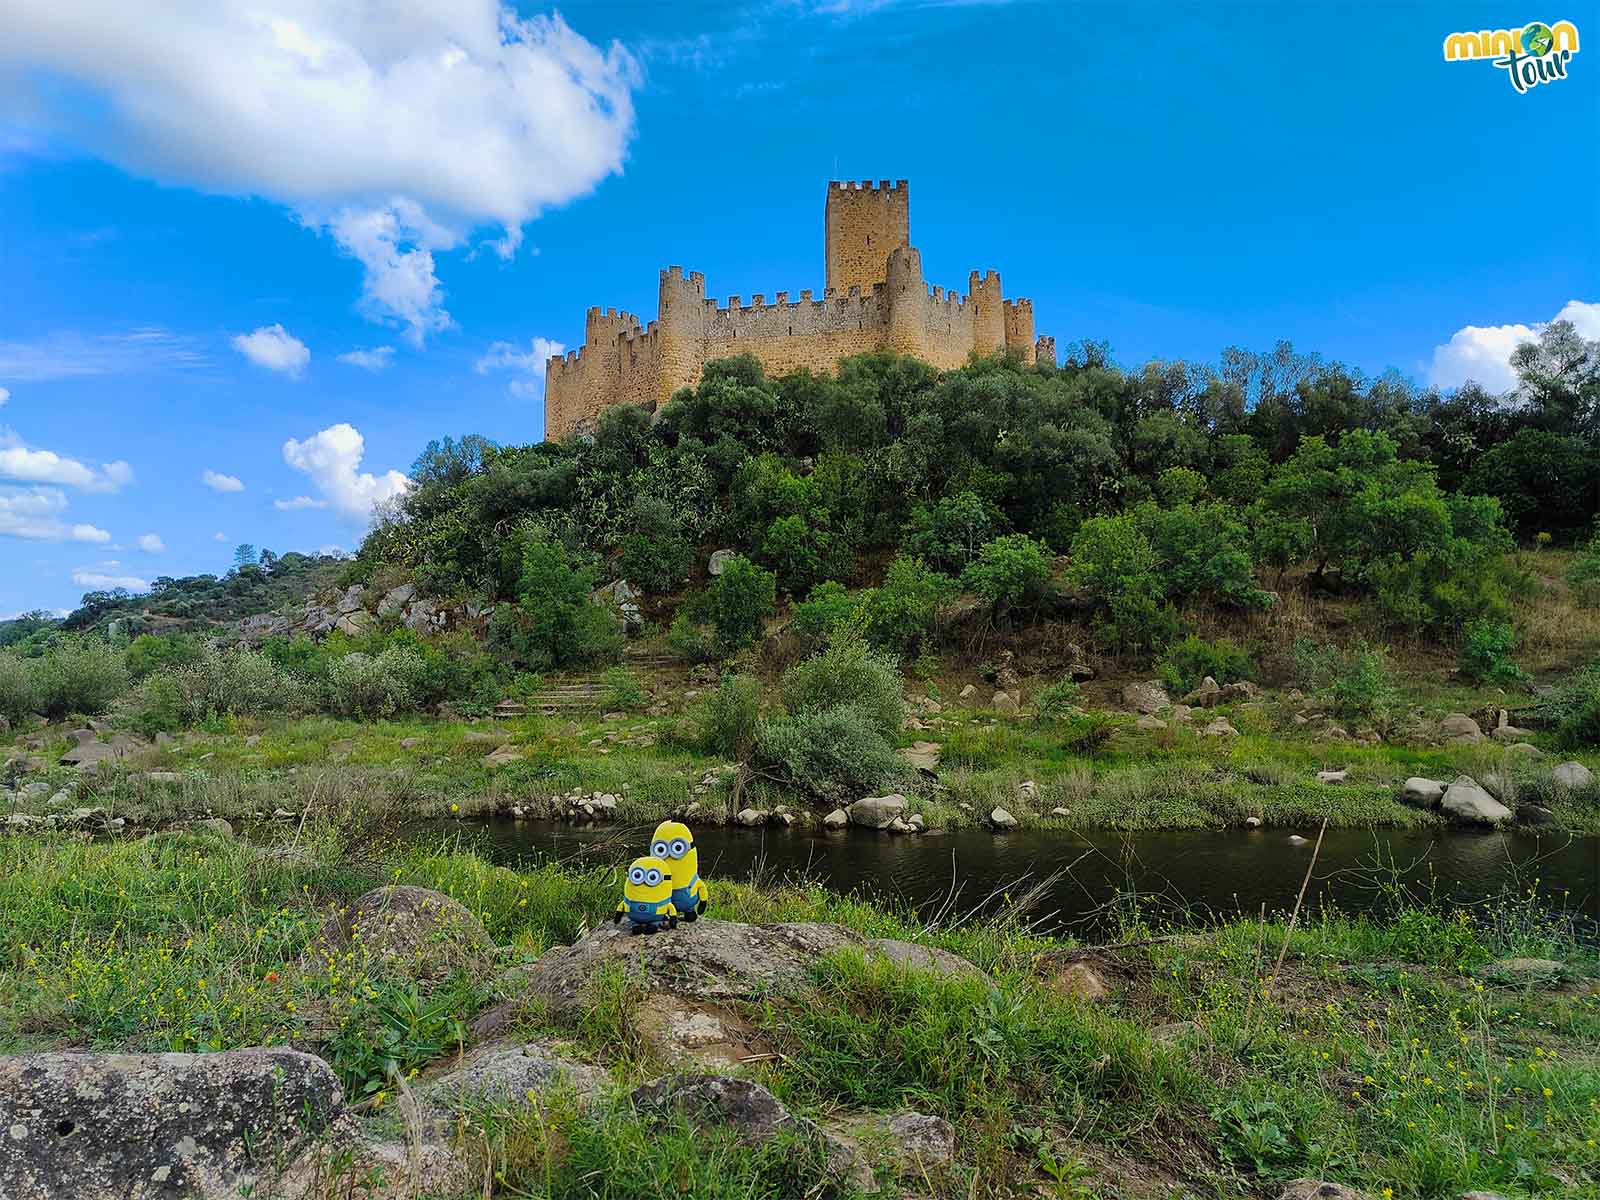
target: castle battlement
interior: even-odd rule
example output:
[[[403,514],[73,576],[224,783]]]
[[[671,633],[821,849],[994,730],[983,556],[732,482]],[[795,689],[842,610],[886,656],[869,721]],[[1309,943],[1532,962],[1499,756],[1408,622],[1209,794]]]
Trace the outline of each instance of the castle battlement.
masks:
[[[704,273],[673,264],[659,271],[659,315],[645,326],[632,312],[596,306],[586,309],[584,345],[548,360],[546,378],[546,438],[557,439],[593,429],[605,408],[629,402],[654,410],[680,388],[696,384],[706,362],[740,353],[754,354],[773,375],[803,368],[830,372],[842,357],[887,350],[914,355],[944,370],[964,364],[970,355],[1007,351],[1026,362],[1055,361],[1054,339],[1034,336],[1032,300],[1004,298],[998,270],[971,271],[966,293],[926,283],[919,254],[909,241],[909,188],[907,180],[830,181],[825,202],[825,285],[819,294],[811,288],[752,294],[748,303],[739,295],[707,297]]]

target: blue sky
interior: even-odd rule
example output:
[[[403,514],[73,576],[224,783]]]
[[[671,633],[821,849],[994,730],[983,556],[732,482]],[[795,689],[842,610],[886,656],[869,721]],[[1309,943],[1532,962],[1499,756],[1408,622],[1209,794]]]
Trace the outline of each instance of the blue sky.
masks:
[[[1509,347],[1563,311],[1600,337],[1600,44],[1572,58],[1568,78],[1518,94],[1492,64],[1442,61],[1446,33],[1571,18],[1591,38],[1581,14],[1504,4],[612,3],[504,10],[492,0],[396,0],[379,22],[364,6],[293,0],[126,6],[13,0],[0,15],[0,610],[71,607],[89,589],[225,568],[239,541],[282,550],[357,546],[372,511],[431,437],[476,432],[510,443],[542,437],[542,355],[578,343],[589,303],[655,315],[657,268],[672,262],[703,271],[715,296],[822,287],[822,204],[828,178],[910,179],[912,228],[930,282],[963,287],[970,268],[999,268],[1009,294],[1033,297],[1039,332],[1109,341],[1118,360],[1213,360],[1227,344],[1267,349],[1280,337],[1375,373],[1394,367],[1421,382],[1502,381]]]

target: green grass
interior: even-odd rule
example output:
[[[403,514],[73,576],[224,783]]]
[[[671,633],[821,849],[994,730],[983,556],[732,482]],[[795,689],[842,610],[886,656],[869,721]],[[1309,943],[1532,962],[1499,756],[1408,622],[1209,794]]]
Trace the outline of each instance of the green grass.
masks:
[[[1184,931],[1129,924],[1125,949],[1090,959],[1115,986],[1109,1001],[1081,1003],[1052,986],[1062,942],[1000,920],[925,931],[907,915],[813,885],[718,882],[718,915],[731,920],[830,920],[869,935],[919,939],[969,957],[989,978],[936,978],[846,953],[817,963],[811,995],[739,1006],[780,1052],[756,1071],[794,1110],[825,1122],[837,1114],[913,1108],[947,1117],[959,1131],[958,1163],[917,1182],[931,1196],[1167,1194],[1111,1188],[1107,1178],[1166,1180],[1196,1196],[1272,1195],[1277,1181],[1310,1174],[1418,1200],[1447,1200],[1474,1186],[1515,1196],[1600,1194],[1600,962],[1532,894],[1503,899],[1489,919],[1446,909],[1412,908],[1385,922],[1326,911],[1290,932],[1279,918]],[[407,1075],[462,1044],[474,1013],[520,989],[494,969],[422,989],[363,959],[304,965],[325,913],[381,882],[415,883],[448,893],[479,915],[510,967],[603,922],[620,882],[614,867],[511,870],[487,864],[459,841],[399,844],[372,838],[354,822],[312,823],[285,849],[181,833],[97,843],[54,834],[0,836],[0,1052],[57,1047],[208,1050],[275,1042],[311,1046],[329,1057],[352,1095],[383,1105],[393,1069]],[[595,1109],[517,1104],[463,1114],[462,1138],[497,1194],[515,1196],[682,1194],[724,1196],[824,1194],[835,1186],[811,1143],[774,1143],[758,1150],[633,1112],[622,1093]],[[560,1030],[537,1008],[523,1017],[523,1033],[560,1034],[625,1087],[668,1069],[633,1032],[635,1012],[649,1000],[620,970],[597,980],[579,1025]],[[1557,958],[1569,983],[1558,990],[1517,990],[1476,982],[1484,964],[1507,954]],[[1152,1032],[1173,1021],[1192,1025],[1175,1043]]]

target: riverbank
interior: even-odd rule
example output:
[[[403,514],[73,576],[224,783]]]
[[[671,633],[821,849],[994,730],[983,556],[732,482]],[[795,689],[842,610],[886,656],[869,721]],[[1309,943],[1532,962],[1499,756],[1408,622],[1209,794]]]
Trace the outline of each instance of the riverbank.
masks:
[[[1588,1195],[1600,1179],[1600,1012],[1595,955],[1527,896],[1487,909],[1483,919],[1417,908],[1384,923],[1324,911],[1289,930],[1281,913],[1200,930],[1128,925],[1097,950],[1028,931],[1019,907],[988,920],[920,922],[809,882],[770,887],[713,879],[714,920],[608,951],[616,867],[500,869],[453,844],[386,843],[349,817],[305,824],[281,845],[253,846],[210,831],[91,843],[59,834],[0,835],[0,925],[7,933],[0,987],[0,1049],[218,1052],[256,1045],[293,1045],[328,1065],[369,1145],[406,1136],[406,1094],[434,1095],[438,1080],[514,1045],[559,1061],[561,1081],[449,1108],[427,1133],[464,1171],[453,1194],[623,1195],[679,1174],[695,1196],[845,1194],[867,1182],[859,1169],[840,1175],[836,1139],[847,1134],[877,1184],[931,1195],[1275,1196],[1294,1178],[1331,1179],[1377,1196],[1450,1197],[1475,1186],[1513,1195]],[[793,1118],[773,1141],[738,1126],[651,1115],[649,1081],[685,1068],[751,1079]],[[328,937],[371,907],[360,897],[382,884],[449,896],[453,926],[396,954],[383,921],[352,941]],[[822,951],[789,961],[769,935],[742,931],[772,922],[810,922]],[[924,1123],[928,1160],[905,1166],[906,1135],[878,1136],[909,1109]],[[723,1053],[723,1066],[693,1065],[702,1051]]]
[[[803,797],[695,748],[682,711],[655,711],[361,721],[317,717],[219,721],[184,733],[147,739],[103,723],[54,725],[14,734],[8,789],[0,794],[0,812],[42,816],[91,806],[145,825],[208,816],[237,820],[306,813],[335,802],[394,817],[479,816],[594,819],[631,826],[689,812],[698,824],[727,823],[746,810],[771,823],[809,823],[861,797]],[[1024,829],[1119,830],[1270,828],[1424,828],[1445,823],[1446,815],[1405,795],[1406,780],[1420,777],[1445,785],[1466,774],[1519,820],[1581,833],[1600,832],[1600,787],[1554,785],[1551,767],[1569,758],[1532,731],[1525,743],[1398,735],[1395,741],[1338,739],[1294,725],[1294,703],[1270,696],[1161,720],[1102,708],[1060,721],[951,704],[909,719],[898,740],[905,768],[893,787],[932,831],[992,827],[999,808]],[[1206,732],[1219,719],[1237,732],[1226,736]],[[1576,760],[1600,768],[1600,756],[1579,754]]]

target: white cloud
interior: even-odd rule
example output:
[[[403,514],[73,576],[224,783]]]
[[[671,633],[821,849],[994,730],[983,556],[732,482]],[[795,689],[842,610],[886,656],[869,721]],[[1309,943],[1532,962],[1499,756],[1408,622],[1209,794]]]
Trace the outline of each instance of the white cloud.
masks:
[[[146,553],[155,554],[164,552],[166,548],[163,539],[156,533],[147,533],[137,538],[137,546]]]
[[[89,335],[69,331],[50,334],[31,342],[0,342],[0,377],[29,382],[173,369],[194,369],[209,365],[209,359],[194,346],[193,339],[159,328],[145,327],[118,334]],[[5,52],[0,47],[0,62]]]
[[[269,326],[262,326],[247,334],[237,335],[231,339],[233,347],[258,366],[289,375],[293,379],[301,379],[311,356],[305,344],[285,330],[280,322]]]
[[[216,491],[226,493],[236,493],[245,491],[245,485],[239,478],[207,468],[202,473],[200,477],[202,484]]]
[[[37,70],[17,73],[18,113],[128,169],[170,182],[238,195],[258,195],[289,207],[310,227],[326,230],[367,269],[365,293],[369,311],[399,322],[415,341],[446,323],[432,255],[465,244],[477,228],[497,226],[503,236],[490,245],[507,258],[517,250],[523,226],[546,208],[575,199],[621,169],[634,124],[631,92],[640,77],[635,61],[619,43],[601,50],[556,16],[523,18],[500,0],[434,1],[401,5],[328,4],[320,0],[207,0],[144,6],[11,0],[0,57]],[[61,75],[83,86],[63,89]]]
[[[547,361],[550,357],[563,354],[566,348],[563,344],[547,338],[537,336],[530,339],[528,352],[519,351],[512,343],[501,341],[493,342],[473,366],[479,375],[499,370],[511,371],[518,376],[508,383],[508,390],[513,396],[526,399],[538,398],[543,395]]]
[[[327,507],[327,501],[315,499],[309,496],[301,495],[288,500],[279,499],[274,501],[274,507],[280,511],[291,511],[309,509],[319,509]]]
[[[358,367],[376,373],[384,370],[392,366],[395,349],[391,346],[380,346],[371,348],[358,348],[338,356],[338,361],[347,365]]]
[[[1519,344],[1537,341],[1546,323],[1531,324],[1511,324],[1483,327],[1469,325],[1455,332],[1449,342],[1435,347],[1428,373],[1428,382],[1442,388],[1457,387],[1472,379],[1494,393],[1514,390],[1518,382],[1510,363],[1511,355]],[[1600,339],[1600,304],[1571,300],[1551,319],[1570,321],[1580,335],[1588,339]]]
[[[219,531],[213,534],[213,540],[219,542],[225,542],[228,540],[228,536],[224,531]]]
[[[60,518],[68,506],[67,496],[57,488],[35,487],[26,489],[0,488],[0,536],[39,541],[72,541],[103,544],[110,540],[110,533],[88,524],[69,525]]]
[[[102,564],[102,568],[80,568],[73,571],[71,577],[73,582],[80,586],[98,590],[120,588],[132,591],[144,591],[149,589],[148,581],[133,575],[107,573],[108,569],[113,569],[120,564],[113,563]]]
[[[308,475],[321,493],[341,515],[361,519],[369,519],[376,507],[403,494],[410,485],[410,480],[399,471],[391,470],[380,477],[358,471],[364,454],[364,439],[360,432],[348,423],[340,423],[327,428],[302,441],[291,439],[283,444],[283,458],[288,465]]]
[[[4,387],[0,387],[0,406],[4,406],[10,398],[10,391]]]
[[[95,467],[48,450],[30,448],[11,430],[0,430],[0,479],[31,483],[63,485],[87,492],[114,493],[132,481],[133,473],[129,464],[120,460]]]

